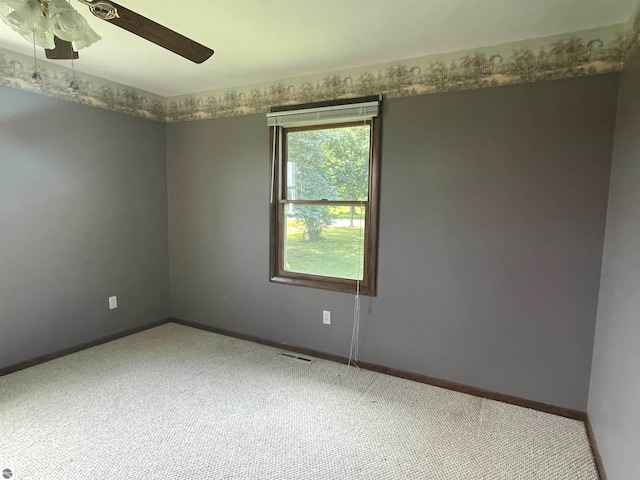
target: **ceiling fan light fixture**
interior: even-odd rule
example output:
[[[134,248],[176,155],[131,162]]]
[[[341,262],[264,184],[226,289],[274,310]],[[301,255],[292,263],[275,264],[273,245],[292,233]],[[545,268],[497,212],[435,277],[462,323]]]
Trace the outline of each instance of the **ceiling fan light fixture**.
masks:
[[[42,11],[39,1],[29,0],[0,0],[0,16],[6,24],[10,26],[13,30],[22,35],[27,35],[31,33],[34,27],[41,19],[45,18]]]
[[[84,35],[80,39],[72,41],[73,46],[76,51],[90,46],[102,39],[102,37],[89,26],[87,24],[87,28]]]
[[[63,40],[73,42],[81,39],[85,35],[88,28],[88,25],[85,19],[78,13],[74,11],[67,11],[54,15],[51,19],[54,35]]]
[[[22,15],[20,11],[14,10],[5,15],[2,16],[4,22],[16,32],[22,35],[27,35],[31,30],[29,23]]]
[[[0,16],[6,24],[29,41],[45,48],[53,48],[53,34],[49,20],[44,14],[39,0],[0,0]]]
[[[85,18],[74,9],[71,6],[66,0],[50,0],[49,11],[52,29],[56,37],[67,42],[73,42],[74,49],[76,50],[90,46],[102,38],[90,27]]]
[[[76,50],[90,46],[102,38],[89,26],[84,17],[77,12],[66,0],[0,0],[0,18],[15,31],[31,42],[46,49],[55,49],[55,37],[67,42],[72,42]]]
[[[16,11],[25,22],[32,23],[36,17],[43,16],[42,8],[39,0],[0,0],[0,16],[7,16],[9,12]]]

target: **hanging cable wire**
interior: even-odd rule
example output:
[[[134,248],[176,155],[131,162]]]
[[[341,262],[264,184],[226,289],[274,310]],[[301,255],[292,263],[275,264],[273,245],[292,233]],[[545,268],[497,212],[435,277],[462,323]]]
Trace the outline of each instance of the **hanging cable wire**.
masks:
[[[360,278],[358,278],[356,282],[356,294],[354,300],[354,310],[353,317],[352,334],[349,357],[348,361],[348,365],[353,365],[359,368],[357,364],[359,351],[359,340],[360,318]],[[360,241],[359,264],[359,272],[363,272],[364,260],[364,230],[363,226],[366,217],[364,209],[364,204],[362,200],[360,203],[360,214],[362,217],[359,221],[359,237]],[[370,130],[369,159],[369,165],[368,172],[370,169],[370,163],[372,148],[372,140],[373,136]],[[363,125],[367,126],[367,120],[365,120]]]
[[[71,59],[72,73],[72,79],[68,86],[68,91],[73,94],[77,94],[79,91],[79,85],[76,80],[73,54]]]
[[[352,335],[348,365],[352,365],[358,367],[357,363],[359,351],[359,340],[360,318],[360,279],[358,278],[356,282],[356,294],[354,300],[353,322],[352,329]],[[363,228],[364,218],[359,220],[359,235],[360,241],[359,264],[359,271],[363,272],[364,244],[364,230]],[[364,217],[364,210],[363,201],[360,204],[360,214]]]
[[[33,44],[34,66],[34,71],[31,77],[31,82],[35,84],[39,84],[42,82],[42,78],[38,70],[36,50],[36,34],[35,27],[32,31]]]

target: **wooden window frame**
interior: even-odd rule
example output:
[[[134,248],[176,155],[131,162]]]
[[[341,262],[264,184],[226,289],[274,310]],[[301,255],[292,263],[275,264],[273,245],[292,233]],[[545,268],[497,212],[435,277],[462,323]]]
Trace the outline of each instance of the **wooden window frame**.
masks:
[[[286,190],[286,134],[290,131],[343,127],[363,124],[363,122],[339,122],[323,125],[303,127],[269,127],[270,139],[270,171],[272,175],[272,201],[270,207],[270,281],[280,283],[354,294],[358,292],[362,295],[376,296],[377,292],[378,221],[381,141],[381,120],[378,116],[366,121],[370,126],[371,144],[369,162],[369,197],[367,201],[289,200],[281,198]],[[286,271],[284,267],[284,243],[286,215],[285,210],[286,205],[295,203],[309,205],[365,205],[364,250],[363,279],[359,280]],[[280,158],[282,162],[282,168],[279,168]],[[280,145],[283,151],[279,152]]]

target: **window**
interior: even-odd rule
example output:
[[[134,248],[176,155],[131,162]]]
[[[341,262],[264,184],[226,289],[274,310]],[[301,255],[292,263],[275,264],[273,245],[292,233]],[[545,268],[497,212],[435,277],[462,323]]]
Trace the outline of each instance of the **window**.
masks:
[[[378,115],[379,97],[368,97],[363,99],[290,107],[273,108],[267,115],[271,138],[272,178],[270,231],[270,281],[344,292],[375,295],[376,287],[378,196],[380,152],[380,120]]]

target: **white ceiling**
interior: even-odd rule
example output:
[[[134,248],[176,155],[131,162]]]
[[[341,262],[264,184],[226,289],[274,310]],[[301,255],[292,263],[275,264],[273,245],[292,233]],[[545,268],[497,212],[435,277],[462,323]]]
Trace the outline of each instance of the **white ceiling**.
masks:
[[[92,16],[84,5],[72,0],[73,5],[103,38],[100,42],[80,52],[80,59],[74,63],[77,70],[166,96],[178,95],[327,72],[409,58],[559,34],[626,22],[638,4],[638,0],[178,0],[118,0],[122,5],[214,49],[216,53],[201,65],[194,64],[157,46]],[[0,47],[27,55],[32,53],[32,46],[0,21]]]

